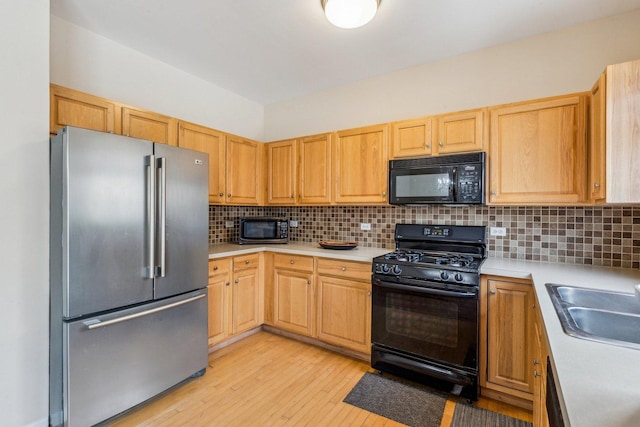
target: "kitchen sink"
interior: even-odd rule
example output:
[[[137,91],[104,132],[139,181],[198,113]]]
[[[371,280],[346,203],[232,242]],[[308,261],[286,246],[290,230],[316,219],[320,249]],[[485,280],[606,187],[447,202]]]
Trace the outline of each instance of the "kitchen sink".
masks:
[[[571,336],[603,343],[631,348],[640,350],[640,303],[634,294],[592,289],[548,283],[546,286],[563,328],[564,332]]]

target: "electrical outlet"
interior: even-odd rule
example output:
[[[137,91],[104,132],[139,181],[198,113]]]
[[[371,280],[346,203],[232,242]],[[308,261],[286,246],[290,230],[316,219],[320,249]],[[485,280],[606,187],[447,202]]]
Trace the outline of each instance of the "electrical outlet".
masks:
[[[360,225],[360,229],[366,231],[370,231],[371,229],[371,224],[369,223],[361,223]]]
[[[296,220],[290,220],[289,224],[291,225],[289,226],[293,228],[298,227],[298,221]]]
[[[234,226],[234,221],[226,221],[225,224],[225,228],[233,228]]]
[[[506,236],[506,228],[504,227],[490,227],[490,235],[493,236]]]

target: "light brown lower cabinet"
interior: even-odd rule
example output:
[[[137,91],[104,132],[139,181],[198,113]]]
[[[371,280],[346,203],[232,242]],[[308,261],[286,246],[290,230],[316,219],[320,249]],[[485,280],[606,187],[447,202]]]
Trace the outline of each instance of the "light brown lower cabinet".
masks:
[[[534,323],[534,357],[532,361],[532,366],[534,378],[533,409],[533,423],[534,427],[549,427],[549,420],[546,405],[547,367],[547,359],[549,355],[549,348],[544,324],[537,300],[536,305]]]
[[[262,279],[260,253],[248,255],[209,260],[208,301],[208,345],[212,346],[231,338],[235,335],[257,327],[261,325],[263,313],[261,302],[263,298],[261,284]]]
[[[480,291],[480,376],[481,394],[532,410],[534,387],[534,374],[531,365],[534,358],[534,320],[535,294],[531,281],[490,276],[483,276]]]
[[[370,354],[371,338],[371,285],[370,278],[371,264],[318,258],[318,265],[317,338],[325,342],[366,354]]]
[[[315,311],[314,307],[315,297],[315,287],[313,271],[313,257],[296,255],[274,254],[273,286],[273,326],[307,336],[313,336],[315,331]]]
[[[230,317],[231,313],[231,258],[223,258],[209,261],[208,298],[208,344],[211,346],[223,341],[231,336],[231,321]]]

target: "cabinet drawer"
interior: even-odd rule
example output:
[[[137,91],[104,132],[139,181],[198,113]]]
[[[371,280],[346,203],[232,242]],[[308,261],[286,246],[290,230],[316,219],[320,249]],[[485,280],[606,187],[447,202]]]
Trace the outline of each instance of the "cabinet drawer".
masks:
[[[274,254],[274,267],[276,268],[298,270],[304,271],[313,272],[313,258],[308,256],[297,255],[281,254]]]
[[[233,267],[234,271],[237,271],[250,268],[257,268],[259,265],[259,253],[250,254],[241,256],[237,256],[233,258]]]
[[[371,277],[371,264],[351,261],[346,261],[331,259],[318,258],[318,274],[323,275],[329,275],[341,277],[346,277],[366,281],[370,281]]]
[[[208,266],[209,278],[219,274],[227,274],[230,270],[230,258],[222,258],[216,259],[209,260]]]

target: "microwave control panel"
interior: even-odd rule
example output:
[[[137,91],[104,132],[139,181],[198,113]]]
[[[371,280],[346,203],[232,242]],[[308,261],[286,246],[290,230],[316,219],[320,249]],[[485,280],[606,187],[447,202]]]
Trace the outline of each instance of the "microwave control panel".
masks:
[[[458,191],[457,198],[459,202],[466,203],[481,202],[483,198],[482,190],[483,186],[482,183],[484,178],[483,175],[483,168],[477,164],[469,164],[467,165],[460,165],[457,169],[457,189]]]

